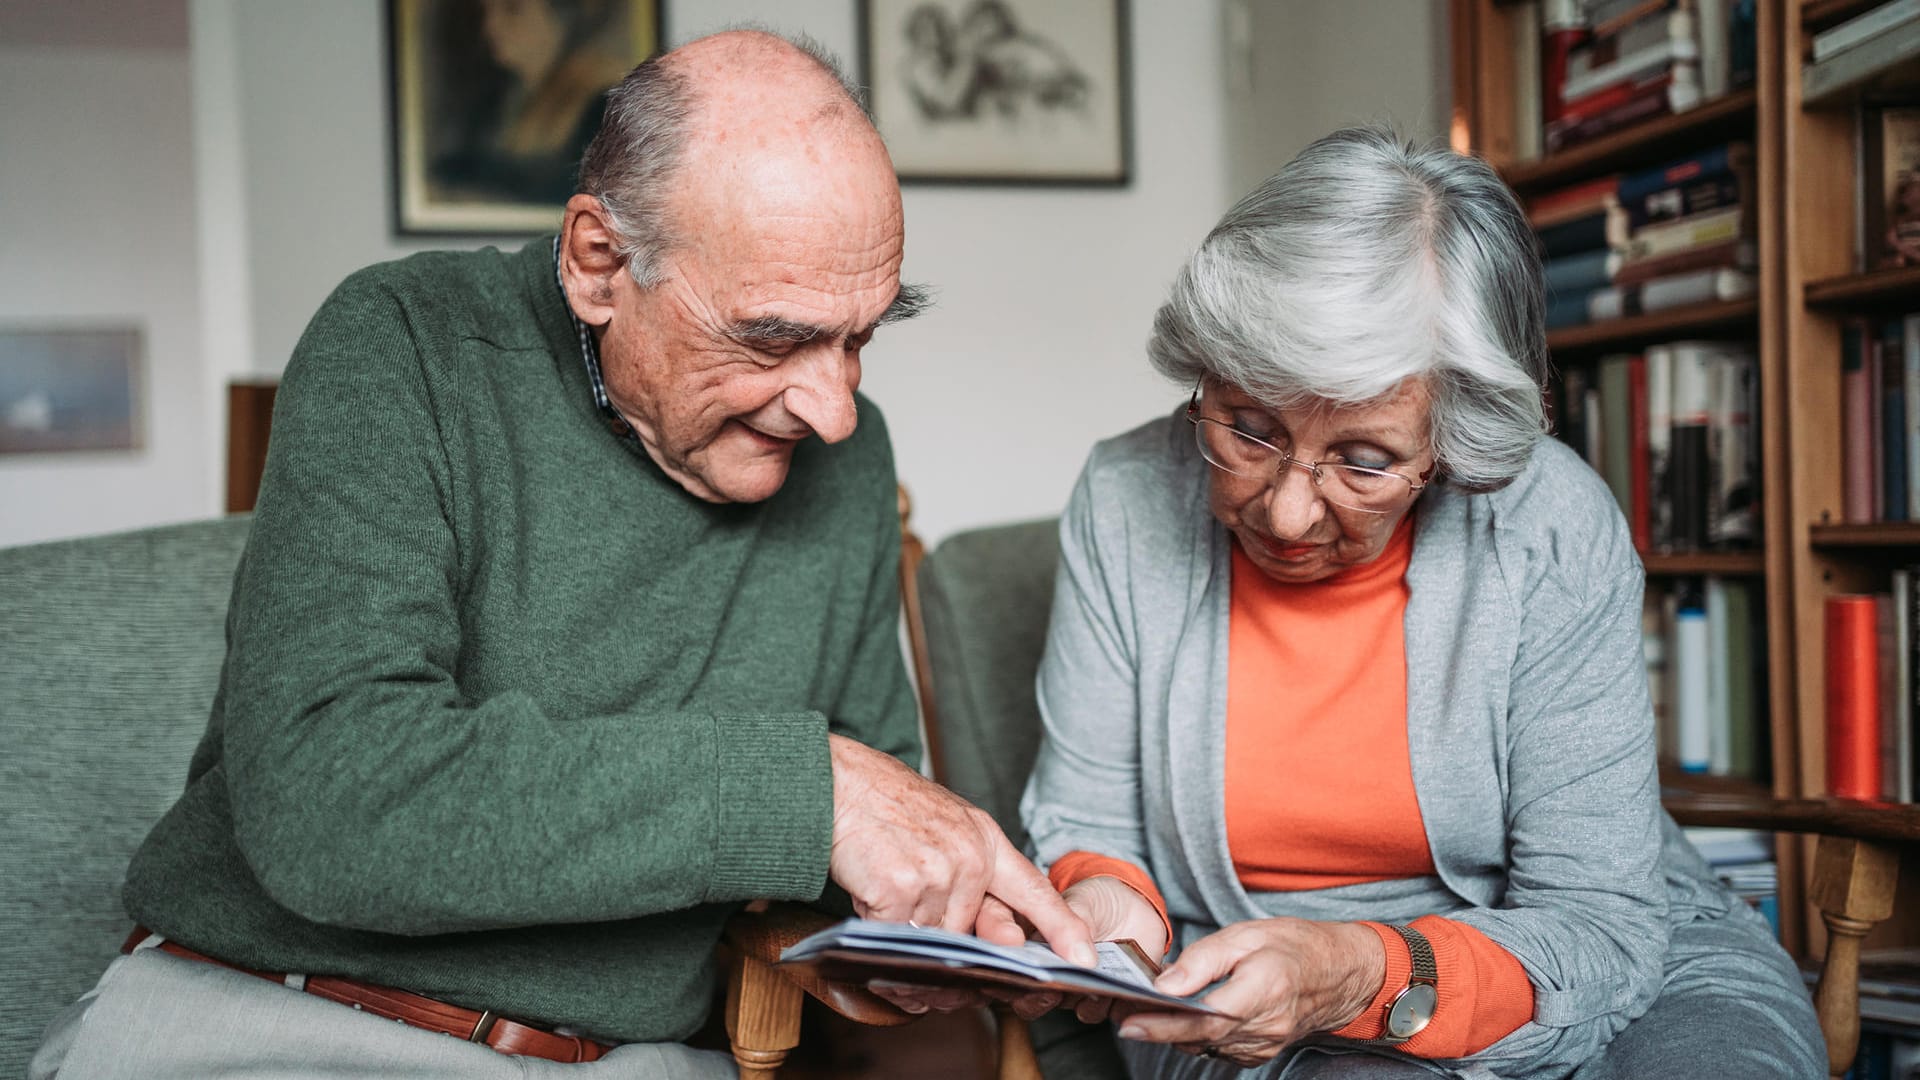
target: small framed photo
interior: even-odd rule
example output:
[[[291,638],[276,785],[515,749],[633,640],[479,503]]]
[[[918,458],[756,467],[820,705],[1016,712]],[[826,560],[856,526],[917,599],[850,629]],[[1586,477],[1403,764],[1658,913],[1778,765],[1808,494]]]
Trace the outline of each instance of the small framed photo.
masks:
[[[1127,6],[1125,0],[860,0],[861,56],[872,109],[902,182],[1123,185],[1130,180],[1131,149]]]
[[[387,0],[395,231],[402,234],[532,234],[557,228],[583,150],[599,126],[606,91],[655,51],[663,37],[662,0]]]
[[[142,334],[137,328],[108,326],[80,328],[0,327],[0,454],[138,450],[143,442],[141,395]]]

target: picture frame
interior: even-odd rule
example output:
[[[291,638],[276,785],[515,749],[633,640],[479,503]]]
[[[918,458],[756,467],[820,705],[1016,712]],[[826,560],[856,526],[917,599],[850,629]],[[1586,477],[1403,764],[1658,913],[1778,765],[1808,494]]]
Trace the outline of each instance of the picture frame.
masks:
[[[606,91],[664,41],[663,0],[386,0],[394,233],[402,235],[530,235],[558,228],[583,149],[598,126]]]
[[[144,445],[144,340],[140,328],[128,325],[0,326],[0,455],[141,450]]]
[[[1130,45],[1128,0],[859,0],[858,23],[862,70],[872,112],[903,183],[1124,186],[1131,182],[1132,150]]]

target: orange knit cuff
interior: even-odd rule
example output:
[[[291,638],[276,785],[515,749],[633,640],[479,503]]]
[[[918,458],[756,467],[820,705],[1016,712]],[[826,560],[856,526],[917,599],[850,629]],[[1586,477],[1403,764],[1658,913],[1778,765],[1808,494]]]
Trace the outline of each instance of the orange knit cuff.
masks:
[[[1433,1020],[1425,1029],[1397,1047],[1408,1054],[1428,1058],[1461,1058],[1488,1048],[1533,1018],[1533,988],[1523,967],[1507,951],[1473,927],[1436,916],[1423,916],[1410,924],[1425,935],[1432,947],[1440,987]],[[1383,1034],[1386,1007],[1407,983],[1412,964],[1405,941],[1385,924],[1366,922],[1378,934],[1387,953],[1387,970],[1382,985],[1358,1018],[1331,1034],[1344,1038],[1375,1039]]]
[[[1128,861],[1087,851],[1075,850],[1064,855],[1049,867],[1049,880],[1058,892],[1064,893],[1070,886],[1084,880],[1103,876],[1115,878],[1139,894],[1151,904],[1161,920],[1166,931],[1167,946],[1162,955],[1171,948],[1172,933],[1164,899],[1154,883],[1143,869]]]

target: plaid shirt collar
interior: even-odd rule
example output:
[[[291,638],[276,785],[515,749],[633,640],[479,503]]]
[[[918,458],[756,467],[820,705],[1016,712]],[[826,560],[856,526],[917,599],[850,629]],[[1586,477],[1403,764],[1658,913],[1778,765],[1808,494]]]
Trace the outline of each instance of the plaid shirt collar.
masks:
[[[559,246],[560,238],[555,236],[552,247],[553,251],[555,282],[565,309],[577,337],[596,408],[605,419],[611,432],[636,451],[644,453],[644,448],[629,422],[609,400],[596,343],[589,328],[573,313],[560,272]]]

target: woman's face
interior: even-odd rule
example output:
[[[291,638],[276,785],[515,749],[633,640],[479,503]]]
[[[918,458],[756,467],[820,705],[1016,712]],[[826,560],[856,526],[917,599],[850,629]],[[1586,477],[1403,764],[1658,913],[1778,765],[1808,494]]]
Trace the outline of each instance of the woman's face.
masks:
[[[1307,469],[1291,466],[1278,475],[1248,478],[1207,465],[1210,477],[1209,510],[1233,535],[1252,562],[1273,580],[1289,583],[1317,582],[1377,558],[1416,499],[1412,494],[1385,513],[1371,513],[1336,506],[1324,499]],[[1434,466],[1429,443],[1429,397],[1424,381],[1410,378],[1383,400],[1362,406],[1270,409],[1238,389],[1208,380],[1200,394],[1199,414],[1283,449],[1302,462],[1342,462],[1397,472],[1416,482]]]

